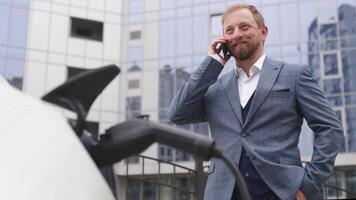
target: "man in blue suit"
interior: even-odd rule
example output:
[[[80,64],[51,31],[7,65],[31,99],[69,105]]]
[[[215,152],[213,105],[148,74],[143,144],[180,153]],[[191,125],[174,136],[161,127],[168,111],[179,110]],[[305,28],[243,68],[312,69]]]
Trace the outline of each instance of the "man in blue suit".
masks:
[[[218,144],[230,158],[234,159],[245,179],[253,199],[259,200],[292,199],[313,199],[331,173],[338,150],[343,140],[343,130],[340,122],[326,100],[316,81],[312,77],[309,67],[301,65],[289,64],[273,60],[264,55],[264,45],[268,32],[262,15],[253,5],[238,4],[232,6],[226,10],[222,17],[223,35],[213,40],[208,49],[208,55],[189,80],[173,99],[169,111],[170,120],[177,124],[208,122],[210,126],[212,136]],[[232,200],[239,199],[239,193],[235,186],[235,179],[221,160],[212,159],[208,173],[208,178],[204,196],[204,200]],[[312,160],[303,168],[298,144],[303,118],[307,121],[309,127],[315,132]],[[223,44],[236,61],[236,69],[217,79],[229,57],[219,54]]]

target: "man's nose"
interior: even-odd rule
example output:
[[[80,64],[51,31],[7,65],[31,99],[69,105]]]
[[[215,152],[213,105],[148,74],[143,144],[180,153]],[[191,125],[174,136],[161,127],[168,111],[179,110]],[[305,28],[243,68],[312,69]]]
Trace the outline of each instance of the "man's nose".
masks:
[[[235,39],[241,37],[243,35],[242,31],[237,28],[234,29],[233,38]]]

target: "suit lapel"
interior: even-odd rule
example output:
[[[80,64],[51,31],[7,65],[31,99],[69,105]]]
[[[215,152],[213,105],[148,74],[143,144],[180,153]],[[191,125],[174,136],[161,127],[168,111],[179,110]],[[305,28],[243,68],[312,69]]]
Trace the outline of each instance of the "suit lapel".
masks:
[[[282,66],[282,64],[278,62],[275,62],[266,57],[263,65],[255,93],[253,101],[252,101],[250,110],[247,116],[245,121],[244,126],[248,123],[264,100],[274,84],[277,78]]]
[[[221,79],[222,85],[224,89],[226,95],[237,117],[240,122],[241,126],[243,124],[240,101],[238,89],[238,83],[237,78],[234,72],[234,70],[232,70],[226,77]]]

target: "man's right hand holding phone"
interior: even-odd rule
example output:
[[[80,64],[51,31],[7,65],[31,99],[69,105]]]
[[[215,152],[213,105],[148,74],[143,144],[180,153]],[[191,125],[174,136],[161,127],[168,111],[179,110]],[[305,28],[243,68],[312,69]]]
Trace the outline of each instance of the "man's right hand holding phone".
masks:
[[[227,43],[228,41],[224,36],[220,36],[216,38],[210,43],[208,50],[208,55],[212,57],[218,61],[222,64],[225,65],[225,64],[229,59],[231,56],[230,52],[229,52]]]

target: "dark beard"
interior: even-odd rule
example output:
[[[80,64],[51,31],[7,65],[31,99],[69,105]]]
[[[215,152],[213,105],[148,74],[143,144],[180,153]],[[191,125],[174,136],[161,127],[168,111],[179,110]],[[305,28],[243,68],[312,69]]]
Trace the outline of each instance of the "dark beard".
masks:
[[[237,56],[236,54],[235,57],[237,60],[243,61],[249,59],[256,51],[257,50],[259,45],[256,43],[247,43],[246,48],[242,48],[237,52]]]

